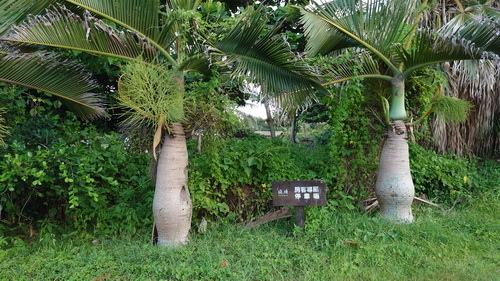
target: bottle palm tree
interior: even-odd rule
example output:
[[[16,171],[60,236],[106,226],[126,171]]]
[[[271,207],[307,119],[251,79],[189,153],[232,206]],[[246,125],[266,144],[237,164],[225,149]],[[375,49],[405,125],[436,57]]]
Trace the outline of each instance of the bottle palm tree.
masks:
[[[317,4],[305,8],[297,7],[301,13],[307,39],[307,50],[310,55],[323,55],[342,50],[350,50],[356,58],[335,68],[327,85],[347,81],[354,78],[383,79],[392,90],[391,101],[385,105],[390,125],[387,138],[383,146],[380,159],[376,190],[382,216],[390,220],[409,222],[413,221],[411,206],[414,195],[414,187],[410,172],[408,148],[405,122],[407,118],[405,107],[405,81],[414,70],[444,62],[494,57],[496,54],[486,53],[498,45],[498,21],[480,22],[455,31],[451,34],[442,30],[433,31],[419,27],[419,16],[428,1],[412,0],[408,1],[392,0],[383,1],[377,0],[354,1],[350,0],[335,0]],[[353,69],[349,66],[361,63],[361,67]]]
[[[249,77],[264,89],[277,94],[293,91],[308,93],[321,86],[313,80],[306,65],[295,60],[284,41],[275,37],[276,30],[265,33],[266,21],[259,11],[250,10],[219,43],[206,42],[206,37],[201,34],[200,27],[203,23],[196,13],[200,0],[172,0],[164,2],[157,0],[70,0],[62,1],[44,0],[36,3],[45,3],[47,7],[54,2],[67,4],[51,6],[43,15],[30,17],[20,25],[14,27],[8,36],[1,39],[15,45],[32,45],[71,50],[77,50],[97,55],[120,58],[132,63],[125,71],[119,84],[122,100],[132,100],[132,108],[139,115],[154,122],[156,131],[153,142],[153,148],[160,144],[161,137],[165,135],[158,160],[153,212],[158,235],[157,240],[159,245],[178,245],[186,242],[191,225],[191,202],[187,182],[188,156],[184,128],[182,124],[184,75],[188,71],[208,72],[218,63],[211,63],[207,54],[224,56],[220,63],[231,63],[234,74]],[[173,95],[171,104],[160,99],[165,108],[144,107],[133,100],[135,86],[139,87],[139,91],[150,91],[149,100],[161,95]],[[50,73],[42,71],[32,76],[43,82],[52,79]],[[159,79],[134,79],[145,73],[149,73]],[[28,7],[32,2],[18,0]],[[7,4],[1,10],[8,10],[12,7]],[[142,86],[133,84],[129,81],[139,81]],[[10,65],[11,70],[18,65]]]

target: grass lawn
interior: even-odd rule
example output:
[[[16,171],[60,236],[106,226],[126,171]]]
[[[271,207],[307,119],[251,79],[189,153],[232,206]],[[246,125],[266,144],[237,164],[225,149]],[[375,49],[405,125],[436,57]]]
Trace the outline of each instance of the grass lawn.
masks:
[[[149,244],[149,234],[146,230],[135,237],[96,237],[77,234],[58,237],[46,235],[35,242],[26,242],[16,238],[0,236],[0,280],[329,280],[500,280],[500,217],[498,196],[482,196],[446,214],[432,207],[418,205],[415,209],[416,222],[412,224],[393,224],[382,220],[376,215],[359,214],[354,211],[331,214],[322,213],[319,219],[312,219],[310,228],[303,232],[295,228],[290,220],[270,223],[254,230],[245,230],[236,225],[211,223],[206,235],[193,234],[190,243],[183,248],[167,249],[155,247]]]

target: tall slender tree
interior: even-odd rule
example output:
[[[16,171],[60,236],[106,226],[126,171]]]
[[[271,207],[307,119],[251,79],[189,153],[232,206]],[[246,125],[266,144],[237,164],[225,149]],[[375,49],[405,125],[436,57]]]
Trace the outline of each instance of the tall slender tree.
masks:
[[[414,187],[410,171],[406,124],[408,116],[406,111],[405,82],[414,70],[438,64],[443,62],[487,58],[499,58],[494,54],[488,53],[499,43],[498,20],[473,22],[451,33],[443,30],[432,30],[419,27],[419,18],[428,1],[412,0],[408,1],[394,0],[383,1],[379,0],[354,1],[350,0],[334,0],[316,4],[303,8],[299,7],[308,40],[307,49],[310,55],[326,55],[336,51],[349,50],[356,56],[351,65],[361,63],[361,68],[350,68],[349,62],[336,66],[331,74],[331,80],[327,84],[339,83],[357,77],[385,80],[387,84],[392,90],[390,101],[386,106],[390,124],[380,159],[376,190],[382,216],[390,220],[409,222],[413,221],[411,206],[414,195]]]
[[[122,98],[131,97],[133,86],[139,86],[139,91],[150,91],[149,99],[161,95],[175,96],[170,100],[176,102],[154,111],[137,104],[132,108],[155,124],[156,130],[153,142],[153,149],[163,141],[158,161],[153,211],[158,233],[158,245],[178,245],[186,242],[191,224],[191,202],[187,182],[187,153],[184,128],[182,124],[184,80],[184,74],[190,71],[196,71],[207,74],[218,64],[211,63],[207,53],[224,56],[220,63],[231,63],[235,75],[250,76],[254,82],[276,94],[293,91],[312,92],[314,88],[323,88],[312,77],[306,65],[296,61],[284,41],[277,38],[275,29],[265,33],[266,19],[259,11],[251,10],[245,14],[229,33],[220,42],[210,43],[202,33],[203,22],[196,11],[201,1],[193,0],[172,0],[168,1],[150,0],[77,0],[55,1],[63,4],[51,5],[54,1],[46,0],[35,3],[49,7],[43,14],[30,17],[20,25],[13,27],[10,33],[0,39],[16,46],[44,46],[44,52],[40,54],[50,60],[50,49],[55,48],[82,51],[101,56],[120,58],[131,62],[132,66],[125,71],[121,85]],[[160,79],[136,79],[141,85],[127,83],[129,78],[145,77],[144,72],[168,80],[162,83]],[[44,82],[53,79],[50,72],[31,73],[31,78]],[[9,1],[1,9],[15,14],[18,5],[14,5]],[[6,73],[19,67],[25,62],[20,60],[17,64],[2,69]],[[21,0],[28,8],[35,1]],[[22,76],[22,72],[14,71],[16,75]],[[13,82],[19,77],[10,78]]]

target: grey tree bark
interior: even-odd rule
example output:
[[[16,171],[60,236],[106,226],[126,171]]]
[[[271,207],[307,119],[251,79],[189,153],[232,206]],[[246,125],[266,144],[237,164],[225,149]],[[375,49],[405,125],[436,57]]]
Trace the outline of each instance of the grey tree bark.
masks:
[[[192,204],[188,188],[188,157],[185,134],[181,123],[173,123],[170,127],[170,132],[163,144],[158,161],[156,183],[153,205],[153,213],[158,234],[157,246],[177,246],[188,242],[188,236],[191,225],[192,211]]]
[[[273,138],[276,136],[275,132],[274,121],[271,111],[268,97],[264,97],[264,103],[266,112],[266,116],[267,116],[266,120],[268,124],[269,125],[271,138]]]
[[[380,159],[378,175],[376,185],[376,191],[377,197],[381,210],[382,217],[392,221],[407,222],[412,222],[413,218],[411,206],[414,198],[414,187],[410,172],[409,157],[409,151],[406,128],[404,121],[393,121],[391,126],[388,131],[388,136],[383,146]]]

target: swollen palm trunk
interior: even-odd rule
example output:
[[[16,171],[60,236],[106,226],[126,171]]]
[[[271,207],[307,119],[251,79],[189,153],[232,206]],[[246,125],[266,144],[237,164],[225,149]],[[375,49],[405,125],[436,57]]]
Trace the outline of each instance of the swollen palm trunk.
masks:
[[[389,128],[388,137],[384,144],[380,159],[379,170],[376,185],[376,192],[381,211],[381,215],[388,220],[406,222],[413,222],[413,217],[411,207],[414,195],[414,187],[411,176],[409,161],[409,149],[408,147],[406,129],[404,121],[393,121],[392,126]]]
[[[153,204],[153,213],[158,234],[158,240],[157,244],[160,246],[175,246],[188,242],[188,235],[191,225],[192,205],[188,188],[187,168],[188,164],[188,157],[184,129],[180,123],[174,123],[171,127],[170,135],[166,139],[162,147],[157,167],[157,174],[156,185]]]

